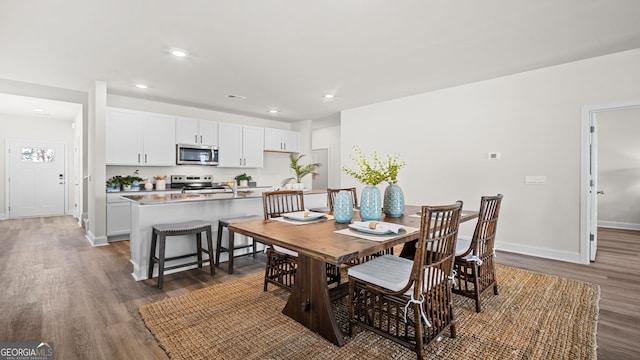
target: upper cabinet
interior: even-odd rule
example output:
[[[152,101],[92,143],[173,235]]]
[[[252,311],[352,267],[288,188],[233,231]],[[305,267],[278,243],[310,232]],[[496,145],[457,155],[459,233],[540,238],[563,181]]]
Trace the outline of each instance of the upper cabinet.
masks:
[[[219,150],[219,167],[263,167],[264,161],[263,157],[264,141],[264,128],[225,123],[219,123],[219,140],[218,144]]]
[[[108,108],[106,117],[105,140],[105,161],[107,165],[135,165],[158,166],[175,166],[175,118],[171,116],[124,109]]]
[[[218,123],[214,121],[182,117],[176,117],[176,143],[182,144],[199,145],[204,145],[211,146],[218,145]]]
[[[264,151],[289,152],[299,152],[299,144],[300,134],[299,132],[277,129],[265,128],[264,133],[265,134]]]

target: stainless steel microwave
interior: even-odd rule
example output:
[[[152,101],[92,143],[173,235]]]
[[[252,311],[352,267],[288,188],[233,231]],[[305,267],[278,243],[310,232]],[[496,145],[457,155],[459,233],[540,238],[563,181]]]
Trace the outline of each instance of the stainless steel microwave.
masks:
[[[215,146],[206,146],[182,144],[176,144],[176,163],[179,165],[199,165],[218,166],[218,148]]]

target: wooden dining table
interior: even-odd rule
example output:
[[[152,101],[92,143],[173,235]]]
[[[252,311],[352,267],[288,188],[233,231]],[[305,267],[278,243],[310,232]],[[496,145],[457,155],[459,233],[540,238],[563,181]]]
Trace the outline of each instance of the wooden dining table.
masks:
[[[361,238],[354,234],[342,234],[335,231],[349,228],[347,224],[341,224],[333,220],[327,220],[305,224],[296,224],[270,219],[230,224],[228,230],[251,237],[260,242],[284,247],[298,253],[295,282],[287,302],[282,312],[322,336],[329,341],[341,347],[346,343],[331,307],[332,298],[347,295],[346,284],[329,289],[326,273],[326,263],[338,266],[401,244],[410,248],[419,237],[419,231],[410,233],[402,231],[390,239],[382,241],[374,241]],[[421,220],[417,213],[422,209],[417,206],[406,206],[404,215],[397,218],[383,217],[381,221],[401,224],[405,226],[419,229]],[[459,222],[468,221],[478,217],[478,211],[463,211]],[[356,210],[354,220],[358,221]]]

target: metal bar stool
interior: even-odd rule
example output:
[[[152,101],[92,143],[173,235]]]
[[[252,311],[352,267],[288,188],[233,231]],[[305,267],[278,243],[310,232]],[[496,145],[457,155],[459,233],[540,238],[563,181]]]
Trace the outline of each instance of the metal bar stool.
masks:
[[[228,231],[228,225],[242,222],[258,220],[264,220],[263,216],[249,215],[240,217],[223,219],[219,219],[218,225],[215,261],[217,267],[220,263],[220,256],[221,252],[229,252],[228,269],[228,273],[233,274],[233,261],[235,257],[250,255],[256,256],[257,251],[256,248],[256,242],[254,238],[250,244],[239,246],[235,246],[234,241],[234,232],[229,231],[229,243],[227,248],[222,246],[222,240],[223,230],[226,226]],[[246,248],[251,247],[254,249],[250,252],[245,254],[235,255],[235,250]]]
[[[154,263],[158,262],[158,288],[163,289],[164,271],[197,264],[200,269],[205,261],[209,261],[211,275],[215,274],[214,264],[212,261],[212,234],[211,223],[198,220],[179,223],[159,224],[152,226],[153,231],[152,236],[148,275],[148,279],[152,279]],[[169,258],[165,258],[166,237],[171,236],[187,235],[189,234],[196,234],[197,249],[195,253],[177,256]],[[197,261],[173,266],[165,268],[165,261],[169,261],[188,257],[197,255]],[[208,249],[204,249],[202,246],[202,232],[206,232]],[[158,237],[159,241],[158,257],[155,256]],[[202,254],[204,252],[208,254],[208,259],[203,261]]]

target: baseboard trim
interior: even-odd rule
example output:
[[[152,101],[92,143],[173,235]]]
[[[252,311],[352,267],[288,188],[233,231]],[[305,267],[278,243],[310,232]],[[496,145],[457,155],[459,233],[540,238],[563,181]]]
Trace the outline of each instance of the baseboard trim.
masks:
[[[0,220],[7,220],[6,215],[7,214],[1,213],[0,214]]]
[[[498,242],[496,245],[496,250],[538,257],[575,263],[581,263],[581,257],[579,252],[563,251],[523,245],[503,242]]]
[[[103,246],[108,245],[107,237],[105,236],[96,237],[91,231],[87,231],[85,237],[89,242],[92,246]]]
[[[611,221],[598,221],[598,227],[611,228],[617,229],[634,230],[640,230],[640,224],[634,223],[619,222]]]

